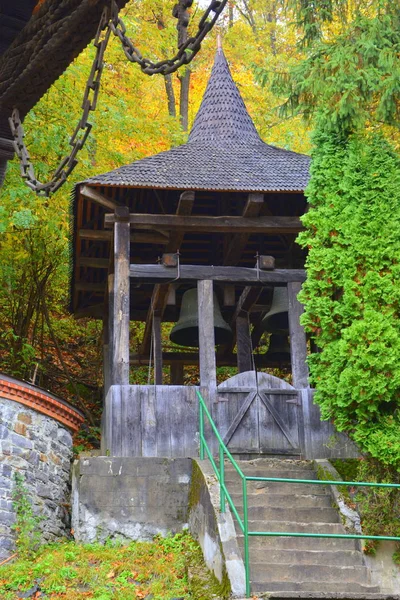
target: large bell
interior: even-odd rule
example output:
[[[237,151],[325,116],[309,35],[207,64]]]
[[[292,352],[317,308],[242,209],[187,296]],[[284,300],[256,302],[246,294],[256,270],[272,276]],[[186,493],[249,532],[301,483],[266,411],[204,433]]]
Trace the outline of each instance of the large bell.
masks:
[[[274,287],[271,308],[262,321],[262,326],[263,330],[271,333],[288,332],[289,325],[288,324],[288,307],[289,309],[287,287]]]
[[[194,288],[187,291],[183,294],[180,315],[178,321],[171,331],[170,336],[170,340],[175,343],[183,346],[198,347],[199,343],[198,316],[197,288]],[[232,335],[232,331],[230,327],[224,320],[221,314],[216,294],[213,294],[214,302],[214,321],[215,345],[226,344],[231,341]]]
[[[274,362],[286,362],[290,361],[290,348],[287,335],[279,334],[272,334],[270,337],[270,342],[268,350],[265,354],[265,358],[270,360]]]

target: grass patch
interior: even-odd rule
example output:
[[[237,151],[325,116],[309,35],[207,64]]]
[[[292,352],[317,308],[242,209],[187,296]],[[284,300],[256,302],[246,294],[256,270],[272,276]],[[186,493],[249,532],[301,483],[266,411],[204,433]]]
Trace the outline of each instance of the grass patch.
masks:
[[[114,543],[82,545],[67,541],[42,547],[31,559],[20,559],[11,564],[0,567],[0,599],[5,600],[16,600],[22,597],[29,597],[35,600],[41,598],[80,600],[91,598],[95,600],[147,600],[198,599],[197,593],[191,591],[191,584],[188,577],[188,570],[195,565],[203,565],[203,558],[199,547],[187,531],[168,538],[157,538],[152,542],[133,542],[126,546],[121,546]],[[217,592],[215,578],[205,570],[208,580],[204,584]]]

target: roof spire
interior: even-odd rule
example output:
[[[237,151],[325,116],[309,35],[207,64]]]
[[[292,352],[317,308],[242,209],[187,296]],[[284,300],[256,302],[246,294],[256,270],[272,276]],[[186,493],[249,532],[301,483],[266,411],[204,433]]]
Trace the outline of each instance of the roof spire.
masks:
[[[256,129],[248,112],[238,89],[232,78],[226,58],[222,49],[220,39],[217,38],[217,50],[213,67],[201,105],[189,136],[188,143],[197,142],[203,142],[223,144],[233,140],[237,143],[256,143],[261,141]]]
[[[217,35],[217,50],[222,50],[222,38],[220,32],[218,32]]]

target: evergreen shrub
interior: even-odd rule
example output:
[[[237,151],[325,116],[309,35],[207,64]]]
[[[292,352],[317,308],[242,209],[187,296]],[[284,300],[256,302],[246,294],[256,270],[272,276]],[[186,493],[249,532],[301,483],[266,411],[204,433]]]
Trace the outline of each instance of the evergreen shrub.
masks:
[[[300,298],[306,307],[302,322],[321,351],[310,356],[309,361],[312,385],[316,387],[315,401],[320,405],[323,418],[332,420],[338,430],[348,432],[362,450],[387,465],[400,468],[400,188],[400,159],[389,143],[373,132],[343,137],[320,127],[315,134],[310,183],[306,191],[310,208],[303,218],[306,229],[299,237],[299,244],[308,249],[307,276]]]

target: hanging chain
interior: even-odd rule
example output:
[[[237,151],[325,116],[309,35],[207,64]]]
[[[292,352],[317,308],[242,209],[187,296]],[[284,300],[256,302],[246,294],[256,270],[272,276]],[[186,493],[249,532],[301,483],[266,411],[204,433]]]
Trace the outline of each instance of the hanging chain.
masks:
[[[94,41],[96,52],[89,77],[87,81],[82,104],[82,116],[68,143],[72,148],[70,154],[63,159],[48,183],[42,183],[36,178],[33,166],[30,160],[30,156],[24,141],[24,132],[18,109],[14,109],[9,122],[14,141],[15,152],[20,161],[21,174],[27,185],[38,195],[47,196],[57,191],[65,182],[78,163],[76,156],[83,147],[92,128],[89,118],[90,112],[96,109],[101,77],[104,65],[103,57],[110,37],[109,18],[109,10],[104,8]]]
[[[166,75],[173,73],[181,66],[185,64],[189,64],[200,49],[202,41],[207,34],[213,27],[219,16],[227,4],[227,0],[212,0],[200,21],[196,35],[188,38],[184,43],[180,45],[179,50],[173,58],[160,61],[155,63],[147,58],[144,58],[140,52],[126,35],[126,28],[123,22],[118,15],[118,7],[115,0],[112,0],[112,17],[110,26],[114,34],[120,39],[125,54],[129,61],[138,63],[143,72],[149,75],[160,74]],[[182,4],[184,10],[191,5],[192,1],[188,0]],[[181,24],[181,28],[187,26],[187,22]],[[182,15],[184,19],[184,11]]]
[[[85,89],[82,105],[82,116],[75,129],[69,141],[72,150],[62,161],[53,174],[51,181],[42,184],[36,177],[35,172],[30,159],[30,155],[24,141],[25,134],[18,109],[14,108],[9,122],[12,135],[15,152],[20,162],[21,174],[26,183],[36,194],[47,197],[58,190],[65,182],[78,163],[77,155],[84,145],[92,128],[89,116],[96,108],[104,62],[104,54],[109,41],[111,32],[120,39],[126,57],[132,62],[139,64],[143,72],[149,75],[160,73],[164,75],[172,73],[184,64],[190,63],[201,47],[201,43],[207,34],[211,30],[226,4],[228,0],[212,0],[200,21],[196,36],[188,38],[186,42],[181,45],[177,54],[172,58],[155,63],[143,57],[140,52],[126,35],[126,28],[119,16],[119,9],[115,0],[111,0],[111,13],[107,7],[103,11],[94,41],[96,53]],[[178,31],[181,36],[182,28],[186,28],[188,24],[188,17],[186,9],[191,6],[193,0],[180,0],[179,10],[174,6],[174,15],[179,19]],[[213,14],[209,21],[209,15]]]

